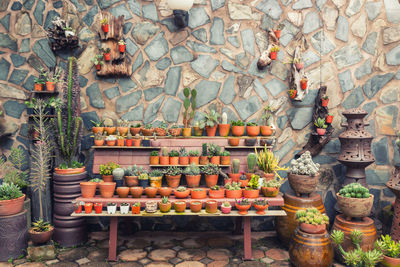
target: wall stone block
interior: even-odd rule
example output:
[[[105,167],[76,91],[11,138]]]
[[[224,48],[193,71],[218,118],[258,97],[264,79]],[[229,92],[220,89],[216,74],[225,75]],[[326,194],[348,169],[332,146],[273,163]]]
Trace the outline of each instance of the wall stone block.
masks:
[[[171,67],[167,73],[167,76],[165,82],[165,93],[169,95],[173,95],[175,96],[179,86],[181,78],[181,74],[182,68],[180,67]]]
[[[383,138],[382,138],[378,141],[372,143],[371,148],[372,148],[372,152],[375,158],[375,164],[378,165],[385,165],[389,164],[388,145],[388,139],[389,138],[385,137]]]
[[[390,81],[393,79],[394,75],[393,73],[387,73],[383,75],[376,75],[369,79],[363,86],[363,90],[365,95],[370,99],[381,89]]]
[[[91,130],[93,126],[93,123],[90,121],[99,122],[100,120],[96,112],[97,111],[90,111],[92,112],[87,112],[81,113],[81,117],[83,121],[83,123],[87,130]]]
[[[378,127],[378,131],[380,134],[387,135],[395,135],[395,130],[397,126],[398,111],[398,107],[395,105],[389,105],[391,106],[386,106],[377,108],[376,111],[376,122]]]
[[[300,108],[291,108],[286,111],[286,113],[289,119],[291,125],[293,129],[297,130],[301,130],[302,129],[310,123],[312,119],[312,112],[313,108],[311,107],[302,107]]]
[[[157,9],[154,3],[150,3],[152,4],[143,5],[142,7],[142,11],[143,17],[149,19],[153,21],[157,21],[159,20],[157,12]]]
[[[233,103],[233,105],[242,120],[246,120],[247,119],[255,113],[261,108],[261,104],[257,97],[256,96],[252,96],[245,100],[241,100]]]
[[[7,100],[3,105],[4,110],[6,115],[18,119],[21,117],[22,113],[25,109],[26,108],[25,104],[14,100]]]
[[[175,46],[177,47],[173,47],[170,52],[172,60],[175,65],[180,64],[185,62],[189,62],[193,60],[194,59],[193,55],[186,47],[182,46]]]
[[[149,104],[146,109],[144,115],[143,122],[146,124],[151,123],[157,116],[157,114],[165,97],[166,96],[161,96],[159,99],[154,102]]]
[[[197,107],[201,107],[204,105],[209,103],[217,97],[221,84],[220,82],[209,81],[207,80],[201,80],[195,87],[195,88],[197,92],[197,100],[196,98],[197,103]]]
[[[139,101],[141,97],[142,93],[142,91],[136,91],[127,95],[119,97],[116,101],[116,111],[117,113],[126,111],[130,109],[132,107],[136,105]]]
[[[143,120],[143,116],[144,106],[145,105],[141,104],[136,107],[132,109],[128,112],[122,115],[121,118],[121,119],[131,121],[141,121]]]
[[[86,93],[89,98],[90,105],[94,107],[95,108],[105,108],[105,104],[100,91],[99,87],[97,83],[93,83],[93,84],[86,88]]]
[[[199,55],[199,57],[195,60],[190,63],[191,65],[192,69],[205,78],[209,78],[211,73],[214,71],[219,64],[219,61],[215,59],[208,55]]]
[[[164,120],[170,123],[176,123],[178,120],[182,104],[182,102],[176,100],[170,97],[170,98],[167,99],[162,109],[162,112]]]
[[[217,17],[216,16],[213,20],[212,25],[210,29],[210,44],[213,45],[221,45],[225,44],[224,29],[224,22],[221,18]],[[254,46],[254,41],[253,44]]]
[[[270,16],[272,19],[277,20],[279,19],[283,11],[282,10],[277,0],[262,0],[256,7],[257,9]]]
[[[203,7],[195,7],[197,8],[192,8],[189,10],[189,14],[190,20],[189,18],[188,26],[193,29],[206,24],[211,23],[210,18],[206,11]]]
[[[164,37],[164,32],[161,32],[156,36],[144,50],[151,61],[156,61],[165,55],[169,51],[168,44],[167,40]]]
[[[340,49],[333,53],[332,57],[334,60],[338,68],[340,69],[359,63],[363,58],[360,49],[358,45],[354,40],[352,43]]]

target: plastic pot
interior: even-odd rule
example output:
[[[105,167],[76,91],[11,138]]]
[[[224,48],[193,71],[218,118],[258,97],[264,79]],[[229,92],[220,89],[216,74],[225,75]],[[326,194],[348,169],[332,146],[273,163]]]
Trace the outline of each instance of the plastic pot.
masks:
[[[272,60],[276,60],[277,58],[277,53],[275,50],[274,52],[270,52],[270,59]]]
[[[101,202],[99,203],[94,203],[94,205],[95,213],[98,214],[102,213],[103,204]]]
[[[88,214],[92,213],[93,205],[93,203],[85,203],[84,206],[85,213]]]
[[[125,203],[126,204],[128,205],[122,205],[121,203],[120,207],[120,210],[121,214],[128,214],[129,212],[129,204]]]
[[[149,186],[149,181],[148,179],[144,180],[142,180],[138,179],[138,185],[143,188],[145,188]]]

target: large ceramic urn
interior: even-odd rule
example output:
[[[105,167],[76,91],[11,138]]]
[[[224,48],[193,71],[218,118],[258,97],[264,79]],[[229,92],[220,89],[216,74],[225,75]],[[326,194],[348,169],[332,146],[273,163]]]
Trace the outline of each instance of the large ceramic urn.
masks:
[[[369,113],[359,108],[344,111],[342,114],[346,117],[347,121],[341,125],[347,129],[338,136],[341,143],[341,152],[338,158],[338,161],[345,165],[347,169],[344,182],[344,185],[355,182],[359,183],[366,187],[366,179],[365,168],[375,161],[371,149],[371,144],[373,137],[370,133],[365,130],[365,126],[370,125],[364,122],[364,117]]]

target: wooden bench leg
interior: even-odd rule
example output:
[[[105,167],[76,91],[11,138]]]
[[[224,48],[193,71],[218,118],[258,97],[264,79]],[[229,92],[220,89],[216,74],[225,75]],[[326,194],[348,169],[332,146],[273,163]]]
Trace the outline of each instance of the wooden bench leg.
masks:
[[[118,217],[110,217],[110,222],[109,241],[109,251],[108,260],[111,261],[117,261],[117,246],[118,226]]]
[[[243,216],[243,230],[244,248],[244,260],[253,260],[252,256],[251,237],[251,217],[249,216]]]

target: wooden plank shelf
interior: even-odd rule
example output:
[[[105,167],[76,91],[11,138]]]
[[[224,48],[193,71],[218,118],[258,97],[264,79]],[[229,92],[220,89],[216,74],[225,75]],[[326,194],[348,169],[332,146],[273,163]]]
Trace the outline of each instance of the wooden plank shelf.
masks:
[[[159,167],[162,168],[166,168],[172,166],[183,167],[187,167],[191,165],[190,164],[186,165],[148,165],[153,168]],[[225,168],[230,167],[230,165],[218,165],[218,167]],[[197,164],[196,166],[200,167],[202,166],[206,166],[204,165]]]
[[[59,91],[51,91],[53,92],[49,91],[31,91],[31,93],[35,94],[44,95],[48,95],[59,94]]]
[[[121,149],[121,150],[125,149],[132,150],[130,149],[136,150],[134,149],[141,150],[158,150],[161,148],[159,147],[154,147],[136,146],[93,146],[90,148],[97,149]]]
[[[254,148],[258,149],[262,149],[265,147],[263,146],[224,146],[225,149],[254,149]],[[267,146],[267,149],[272,149],[272,146]]]
[[[268,139],[273,139],[276,137],[272,136],[254,136],[256,137],[244,136],[239,137],[231,136],[225,136],[227,137],[219,136],[157,136],[158,139],[227,139],[231,138],[246,139],[253,139],[257,138]]]

